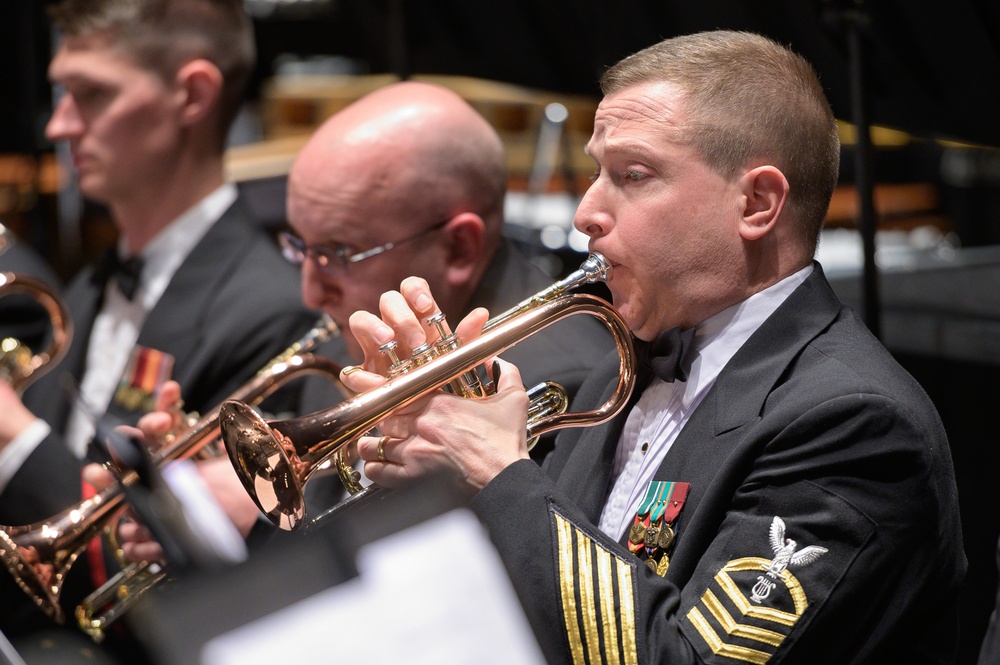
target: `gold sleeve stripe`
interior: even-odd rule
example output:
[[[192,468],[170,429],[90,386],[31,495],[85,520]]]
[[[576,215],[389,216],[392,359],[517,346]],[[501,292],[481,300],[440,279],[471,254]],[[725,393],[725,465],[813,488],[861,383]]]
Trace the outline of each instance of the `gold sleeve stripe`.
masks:
[[[598,573],[599,597],[601,604],[601,614],[605,619],[602,623],[604,635],[604,644],[608,662],[617,664],[621,662],[617,632],[617,623],[607,619],[616,616],[615,601],[610,553],[598,547],[595,553]]]
[[[554,513],[558,541],[560,589],[564,620],[574,665],[583,665],[588,662],[592,665],[637,665],[638,658],[635,634],[635,617],[632,566],[613,552],[592,539],[558,513]]]
[[[591,552],[591,542],[589,538],[582,537],[582,534],[577,534],[577,548],[578,576],[580,599],[580,609],[589,660],[592,664],[601,663],[600,641],[598,625],[597,608],[595,602],[593,571],[593,562]]]
[[[737,623],[710,589],[706,591],[702,598],[702,602],[716,620],[728,634],[749,639],[767,644],[777,648],[784,640],[784,635],[776,632],[752,626]]]
[[[574,665],[587,665],[583,650],[583,643],[579,633],[575,594],[575,577],[565,571],[573,571],[573,540],[571,528],[568,522],[556,515],[556,523],[558,542],[560,573],[560,586],[563,614]]]
[[[714,654],[729,658],[746,662],[756,665],[764,665],[769,661],[771,654],[749,648],[727,644],[722,641],[709,623],[696,606],[687,613],[688,618],[708,644]]]
[[[635,609],[633,603],[633,594],[632,567],[625,562],[616,558],[619,595],[620,599],[619,606],[619,615],[622,631],[622,650],[625,657],[624,661],[625,665],[638,665],[637,646],[635,638]]]

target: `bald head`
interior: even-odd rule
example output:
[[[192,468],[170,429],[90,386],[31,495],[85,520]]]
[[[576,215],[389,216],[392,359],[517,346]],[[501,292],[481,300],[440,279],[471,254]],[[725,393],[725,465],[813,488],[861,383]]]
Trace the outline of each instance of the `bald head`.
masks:
[[[320,271],[313,260],[303,264],[303,296],[307,306],[327,311],[346,332],[349,315],[358,310],[377,312],[381,293],[398,288],[403,278],[413,275],[426,278],[442,310],[452,320],[462,317],[500,242],[506,181],[506,162],[502,142],[492,126],[459,96],[445,88],[425,83],[405,82],[379,89],[332,116],[317,130],[297,156],[288,179],[288,222],[307,245],[341,246],[349,255],[364,256],[365,250],[392,245],[390,250],[350,264],[344,272]]]
[[[334,115],[321,126],[300,153],[291,171],[290,182],[329,187],[344,187],[343,181],[323,181],[323,174],[334,172],[333,166],[349,162],[370,177],[368,194],[396,204],[401,214],[400,226],[418,210],[442,218],[470,210],[484,218],[490,245],[499,237],[503,215],[503,201],[506,185],[506,164],[502,142],[492,126],[459,96],[446,88],[426,83],[402,82],[373,92]]]

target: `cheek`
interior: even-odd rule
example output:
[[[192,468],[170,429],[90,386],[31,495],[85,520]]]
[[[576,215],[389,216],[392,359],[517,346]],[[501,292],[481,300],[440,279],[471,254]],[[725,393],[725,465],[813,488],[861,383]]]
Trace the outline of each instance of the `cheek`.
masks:
[[[637,288],[637,276],[633,270],[619,266],[608,286],[611,293],[613,304],[625,315],[633,311],[641,300],[641,296]]]
[[[106,145],[114,148],[124,156],[135,154],[139,156],[161,155],[176,145],[179,139],[179,132],[172,116],[164,101],[160,97],[148,96],[143,98],[125,101],[113,107],[97,126]]]

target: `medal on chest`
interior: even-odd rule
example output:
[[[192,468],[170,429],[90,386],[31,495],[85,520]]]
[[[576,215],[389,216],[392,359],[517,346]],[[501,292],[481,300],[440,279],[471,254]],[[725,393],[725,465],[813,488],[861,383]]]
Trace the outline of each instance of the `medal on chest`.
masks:
[[[113,397],[114,403],[128,410],[147,412],[153,410],[159,389],[171,376],[175,358],[170,354],[151,348],[137,345],[132,351],[128,363]]]
[[[637,511],[629,531],[628,544],[629,550],[645,561],[646,565],[660,576],[665,576],[669,564],[669,556],[675,540],[674,525],[685,503],[690,484],[685,482],[659,481],[654,480],[650,483]]]

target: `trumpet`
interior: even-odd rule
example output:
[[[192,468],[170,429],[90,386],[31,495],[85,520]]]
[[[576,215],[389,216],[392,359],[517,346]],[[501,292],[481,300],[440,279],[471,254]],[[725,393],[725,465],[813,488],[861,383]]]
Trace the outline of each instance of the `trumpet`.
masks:
[[[635,385],[635,364],[631,333],[619,313],[603,299],[590,295],[566,293],[579,285],[608,279],[611,267],[603,257],[593,253],[576,272],[489,321],[479,337],[460,347],[448,334],[443,340],[448,348],[442,354],[399,372],[392,372],[385,384],[357,395],[333,407],[298,418],[268,423],[246,405],[234,400],[223,403],[220,416],[222,436],[232,463],[245,488],[266,517],[283,530],[292,530],[300,526],[305,513],[303,489],[307,481],[325,461],[404,406],[473,372],[480,364],[557,321],[580,313],[598,317],[614,337],[619,357],[619,380],[613,395],[595,410],[573,413],[560,410],[528,422],[528,439],[559,428],[595,426],[606,421],[623,409]]]
[[[57,364],[64,356],[72,339],[72,322],[65,302],[56,291],[43,282],[27,275],[2,271],[0,275],[0,297],[18,294],[27,295],[43,306],[49,317],[52,329],[51,341],[46,349],[35,353],[16,338],[8,337],[0,340],[0,380],[6,380],[19,395],[28,386]]]
[[[49,518],[30,525],[0,527],[0,558],[19,586],[48,617],[60,625],[65,619],[59,600],[66,574],[90,541],[116,520],[125,510],[125,495],[121,485],[135,482],[134,474],[125,472],[119,483],[112,484],[93,497]],[[309,374],[325,375],[339,384],[340,366],[333,361],[306,351],[336,333],[336,325],[325,315],[309,333],[271,361],[250,380],[229,397],[253,404],[258,404],[291,379]],[[217,437],[219,430],[219,407],[216,407],[154,454],[154,463],[159,467],[170,461],[192,457]]]

